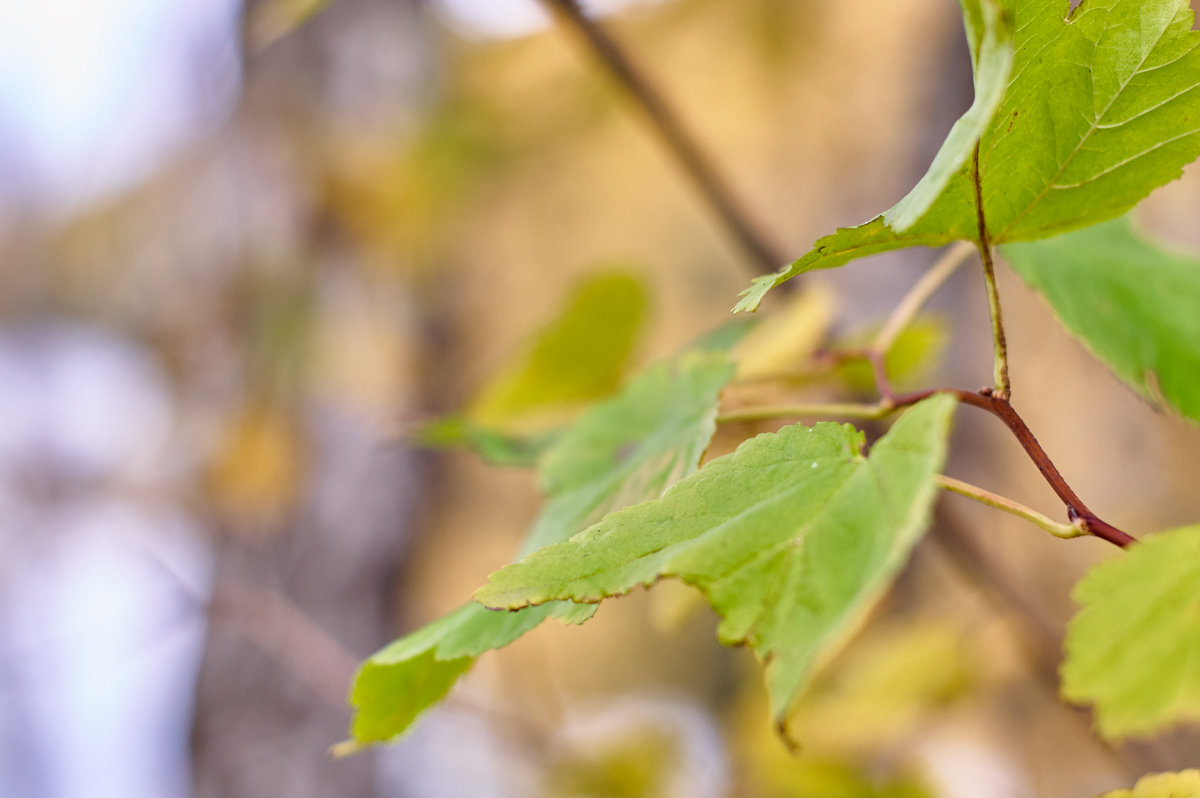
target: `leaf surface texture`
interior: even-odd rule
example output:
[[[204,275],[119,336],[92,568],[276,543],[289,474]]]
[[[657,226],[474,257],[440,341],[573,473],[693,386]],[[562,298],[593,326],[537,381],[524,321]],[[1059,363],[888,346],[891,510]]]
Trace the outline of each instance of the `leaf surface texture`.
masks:
[[[496,573],[475,598],[490,607],[514,609],[560,599],[594,603],[664,577],[678,577],[702,590],[722,619],[717,633],[724,644],[749,644],[764,663],[774,717],[781,723],[815,663],[845,640],[906,561],[907,555],[924,531],[935,488],[933,477],[942,465],[954,399],[939,395],[907,411],[865,458],[862,434],[850,426],[823,422],[811,428],[797,425],[753,438],[669,490],[662,498],[616,512],[571,541],[550,546]]]

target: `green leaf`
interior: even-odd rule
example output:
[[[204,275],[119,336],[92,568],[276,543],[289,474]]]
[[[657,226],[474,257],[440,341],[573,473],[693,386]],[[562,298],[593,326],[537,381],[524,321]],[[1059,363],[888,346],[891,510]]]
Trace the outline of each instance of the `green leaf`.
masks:
[[[414,433],[412,440],[413,445],[433,449],[448,449],[460,447],[473,451],[491,465],[514,467],[531,467],[535,465],[539,456],[553,440],[553,431],[533,433],[528,435],[514,435],[478,426],[463,418],[456,416],[444,416],[423,426]]]
[[[1064,326],[1140,395],[1157,403],[1161,401],[1193,421],[1200,421],[1200,354],[1195,345],[1200,337],[1200,259],[1171,252],[1138,234],[1128,219],[1123,218],[1040,242],[1007,245],[1002,253],[1027,284],[1045,297]]]
[[[1200,798],[1200,770],[1190,769],[1177,773],[1167,773],[1147,775],[1141,778],[1132,790],[1123,789],[1109,792],[1099,798]]]
[[[1150,735],[1178,722],[1200,720],[1200,524],[1155,535],[1129,549],[1123,557],[1094,567],[1076,586],[1073,596],[1083,607],[1069,625],[1065,642],[1066,657],[1061,669],[1063,696],[1070,701],[1094,703],[1097,729],[1107,738]]]
[[[1014,3],[1015,24],[1006,26],[1007,12],[990,11],[987,0],[980,8],[964,1],[964,16],[975,56],[976,102],[952,130],[932,166],[912,192],[882,216],[862,226],[842,230],[817,242],[816,248],[779,273],[758,279],[734,310],[753,310],[769,288],[807,270],[839,266],[854,258],[914,245],[935,246],[955,239],[978,240],[980,219],[975,190],[982,196],[982,216],[991,244],[1032,240],[1080,228],[1124,214],[1157,187],[1176,178],[1200,153],[1200,33],[1191,31],[1193,15],[1187,0],[1086,0],[1070,14],[1066,0],[1024,0]],[[1006,51],[1010,29],[1013,52]],[[978,159],[968,157],[978,144]]]
[[[735,313],[756,310],[769,290],[803,272],[841,266],[852,260],[889,251],[915,246],[939,246],[953,240],[953,236],[938,233],[916,232],[906,235],[898,234],[885,223],[882,215],[860,226],[841,229],[818,240],[810,252],[778,272],[755,278],[750,288],[742,292],[740,301],[732,308]]]
[[[722,619],[718,633],[724,644],[749,644],[764,663],[773,715],[781,723],[815,663],[843,642],[895,576],[923,532],[935,490],[933,479],[943,460],[954,398],[938,395],[909,410],[865,458],[862,433],[849,426],[823,422],[812,428],[796,425],[746,441],[733,454],[716,459],[657,499],[619,511],[570,541],[543,548],[521,562],[496,572],[475,597],[489,607],[514,609],[562,599],[592,603],[670,575],[701,588]]]
[[[522,548],[521,557],[550,543],[562,541],[599,519],[608,511],[661,494],[668,486],[694,471],[714,432],[719,392],[733,375],[733,368],[724,352],[689,352],[677,360],[658,364],[633,381],[617,400],[599,405],[562,434],[540,462],[541,487],[549,499]]]
[[[644,321],[647,300],[645,289],[638,279],[622,271],[592,276],[575,288],[559,316],[533,336],[525,351],[497,373],[472,402],[466,414],[470,422],[480,427],[505,432],[521,432],[560,424],[589,403],[615,392],[628,367]]]
[[[1183,168],[1200,154],[1200,33],[1191,32],[1193,16],[1188,0],[1086,0],[1064,20],[1068,4],[1059,0],[1030,0],[1018,4],[1016,19],[1018,33],[1012,81],[1005,99],[981,145],[980,168],[986,221],[993,243],[1034,239],[1086,226],[1124,213],[1157,187],[1179,177]]]
[[[564,541],[615,508],[660,495],[671,483],[694,471],[715,429],[718,394],[735,371],[725,351],[691,351],[655,366],[631,382],[621,394],[586,411],[574,425],[560,434],[542,458],[540,468],[541,486],[548,499],[522,548],[523,555],[545,544]],[[552,614],[565,622],[582,622],[592,615],[596,607],[560,602],[518,613],[494,613],[473,602],[389,645],[365,661],[355,679],[350,701],[356,710],[351,732],[358,743],[380,742],[401,735],[423,711],[442,698],[477,655],[512,642]],[[727,333],[722,340],[733,343],[738,336]]]
[[[962,186],[963,176],[969,176],[975,147],[988,128],[1005,94],[1014,61],[1012,17],[1008,9],[988,0],[960,0],[972,53],[975,95],[971,108],[954,124],[926,173],[909,193],[883,215],[883,222],[897,233],[913,230],[937,202],[952,199],[951,205],[960,217],[965,215],[954,228],[970,231],[977,220],[972,207],[965,207],[964,199],[970,200],[972,194]],[[950,232],[943,220],[939,218],[919,227],[925,233]]]

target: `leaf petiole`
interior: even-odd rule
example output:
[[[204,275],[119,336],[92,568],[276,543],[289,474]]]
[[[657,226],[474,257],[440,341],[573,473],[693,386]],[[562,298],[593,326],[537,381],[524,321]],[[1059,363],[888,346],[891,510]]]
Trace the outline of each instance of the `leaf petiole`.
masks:
[[[1039,512],[1008,498],[945,475],[937,475],[934,480],[941,488],[966,497],[988,506],[1008,513],[1025,520],[1059,538],[1074,538],[1089,534],[1086,530],[1076,525],[1058,522]]]
[[[992,329],[994,352],[994,395],[998,399],[1006,401],[1010,398],[1011,388],[1009,380],[1006,341],[992,255],[992,247],[983,210],[982,188],[979,167],[979,143],[975,145],[972,178],[975,198],[978,238],[976,242],[982,261]]]
[[[786,405],[764,405],[729,411],[718,415],[717,424],[724,424],[779,419],[781,418],[836,417],[863,419],[877,419],[885,417],[898,408],[892,401],[884,400],[873,404],[851,403],[805,403]]]

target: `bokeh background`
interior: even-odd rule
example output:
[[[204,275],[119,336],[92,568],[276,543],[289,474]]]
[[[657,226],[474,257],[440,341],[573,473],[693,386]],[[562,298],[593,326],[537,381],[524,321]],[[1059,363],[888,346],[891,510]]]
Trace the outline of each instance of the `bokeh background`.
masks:
[[[941,500],[934,532],[860,638],[826,669],[796,719],[804,747],[793,756],[773,737],[753,656],[717,646],[711,613],[674,584],[608,603],[583,629],[547,626],[480,662],[455,693],[401,743],[336,760],[325,752],[347,734],[346,689],[357,660],[460,603],[514,551],[539,502],[530,470],[490,468],[471,452],[412,447],[411,430],[468,406],[590,274],[633,274],[649,308],[633,366],[649,363],[720,323],[756,266],[719,222],[635,104],[582,43],[532,0],[133,0],[120,4],[48,0],[0,5],[0,795],[17,797],[468,796],[1086,796],[1130,783],[1144,771],[1198,764],[1195,733],[1110,749],[1091,736],[1087,713],[1055,701],[1054,672],[1073,579],[1110,552],[1098,540],[1063,542],[953,496]],[[834,227],[864,220],[894,202],[922,172],[971,94],[969,62],[953,0],[630,0],[586,5],[688,127],[763,235],[790,259]],[[1140,533],[1200,519],[1200,431],[1137,400],[1060,330],[1044,305],[1005,270],[1001,275],[1017,405],[1078,492],[1116,525]],[[991,378],[986,304],[977,268],[968,265],[933,302],[917,383],[979,387]],[[830,336],[848,336],[883,317],[935,256],[909,250],[805,278]],[[960,411],[949,472],[1059,515],[1053,496],[999,424]],[[1147,201],[1142,221],[1173,240],[1200,248],[1200,173],[1195,168]]]

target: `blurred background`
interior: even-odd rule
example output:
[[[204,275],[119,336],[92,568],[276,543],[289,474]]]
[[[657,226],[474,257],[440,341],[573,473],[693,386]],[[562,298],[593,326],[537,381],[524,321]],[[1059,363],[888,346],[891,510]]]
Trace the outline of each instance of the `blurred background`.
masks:
[[[1074,578],[1110,552],[1097,540],[1065,542],[952,496],[941,501],[935,531],[861,637],[824,671],[796,719],[804,749],[794,757],[773,737],[753,656],[716,645],[711,613],[674,584],[608,603],[583,629],[548,625],[481,661],[450,698],[401,743],[335,761],[326,750],[347,735],[346,689],[356,663],[383,644],[455,607],[514,552],[539,503],[531,470],[491,468],[472,452],[408,446],[408,430],[474,404],[589,275],[626,275],[647,307],[630,369],[653,361],[719,324],[757,266],[716,217],[636,104],[579,36],[533,0],[48,0],[0,4],[0,796],[30,797],[320,796],[1090,796],[1151,770],[1197,765],[1194,733],[1113,749],[1092,738],[1087,714],[1055,701],[1054,671]],[[791,260],[827,231],[872,217],[908,190],[971,98],[970,66],[953,0],[626,0],[585,5],[683,121],[765,239]],[[1075,488],[1103,516],[1136,534],[1200,519],[1200,431],[1139,401],[1057,328],[1047,308],[1008,272],[1001,274],[1017,405]],[[914,384],[984,385],[991,370],[985,298],[976,268],[966,267],[936,297],[914,357]],[[936,255],[914,249],[805,278],[830,336],[849,337],[884,316]],[[960,411],[949,472],[1058,515],[1055,499],[999,424]],[[1148,201],[1142,220],[1174,241],[1200,247],[1200,173],[1195,169]],[[717,448],[755,430],[737,428]]]

